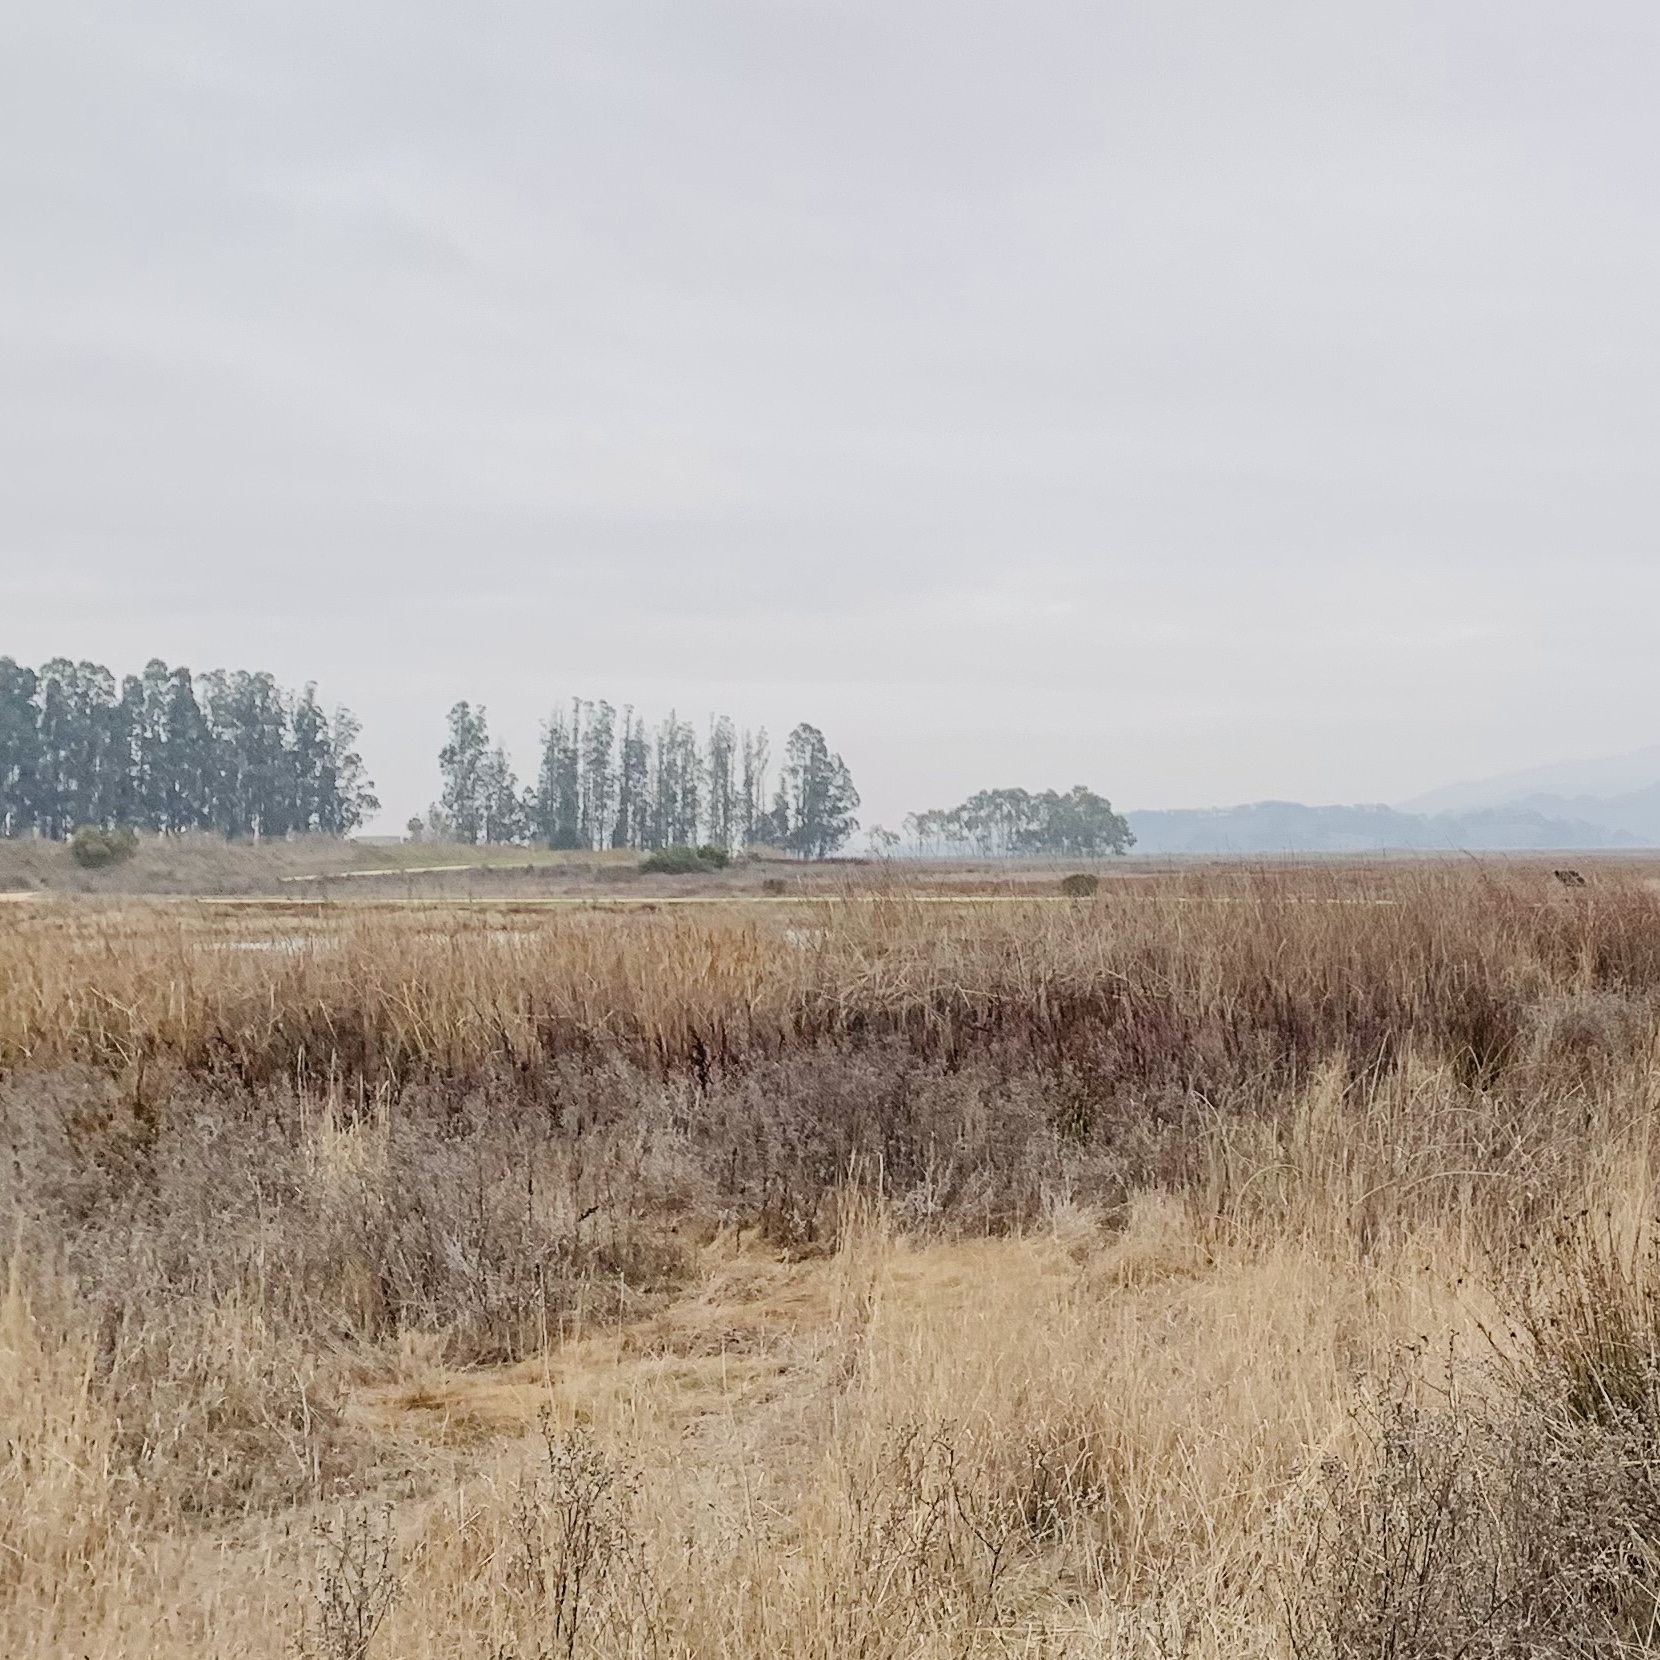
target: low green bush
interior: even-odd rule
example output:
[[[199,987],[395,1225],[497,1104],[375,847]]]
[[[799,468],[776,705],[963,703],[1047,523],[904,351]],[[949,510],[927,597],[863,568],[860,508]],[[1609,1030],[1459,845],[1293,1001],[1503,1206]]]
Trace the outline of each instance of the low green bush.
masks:
[[[107,831],[95,825],[81,825],[71,836],[69,846],[71,856],[79,866],[89,869],[103,868],[123,863],[137,852],[137,836],[129,826],[119,826]]]
[[[640,867],[646,873],[677,875],[707,874],[725,868],[730,861],[726,850],[710,845],[697,847],[676,844],[657,850],[643,861]]]

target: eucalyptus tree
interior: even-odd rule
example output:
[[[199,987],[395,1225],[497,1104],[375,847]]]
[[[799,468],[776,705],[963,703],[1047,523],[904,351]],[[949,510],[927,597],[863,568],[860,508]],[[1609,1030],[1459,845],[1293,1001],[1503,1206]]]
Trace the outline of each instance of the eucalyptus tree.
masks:
[[[0,657],[0,833],[8,837],[26,833],[36,822],[36,794],[39,759],[38,712],[35,702],[38,680],[34,671],[8,657]]]
[[[33,671],[0,658],[0,832],[62,838],[82,824],[103,830],[125,825],[166,833],[213,827],[230,836],[283,834],[316,830],[346,834],[379,806],[354,745],[359,728],[347,710],[326,717],[311,687],[294,699],[268,674],[219,671],[202,677],[203,701],[198,703],[190,671],[155,660],[120,682],[101,665],[58,658]]]
[[[701,816],[701,764],[695,731],[672,711],[656,731],[652,757],[650,787],[651,800],[646,846],[653,848],[696,844]]]
[[[448,716],[449,736],[438,757],[442,783],[439,806],[449,832],[457,841],[471,844],[480,840],[483,828],[483,773],[489,745],[487,711],[482,704],[476,710],[463,699],[452,706]]]
[[[332,794],[335,781],[334,754],[327,717],[317,702],[315,683],[308,683],[289,711],[289,736],[291,793],[287,804],[290,828],[312,828],[327,812],[327,797]]]
[[[580,726],[580,773],[578,809],[578,841],[583,848],[601,849],[609,843],[616,810],[616,782],[613,756],[616,726],[614,708],[608,702],[578,703]]]
[[[649,795],[651,771],[651,749],[643,719],[635,716],[631,707],[624,707],[616,771],[617,799],[610,845],[619,848],[645,847],[649,820]]]
[[[738,740],[735,726],[727,716],[711,717],[705,760],[705,813],[702,841],[728,851],[742,844],[742,828],[736,769]]]
[[[157,829],[174,833],[207,827],[211,821],[208,799],[212,765],[212,740],[207,720],[198,702],[191,670],[182,666],[167,672],[159,713],[159,739],[152,753],[147,784],[149,822]]]
[[[1079,785],[1063,795],[1048,790],[1040,797],[1042,820],[1042,851],[1073,856],[1123,855],[1134,844],[1135,838],[1126,819],[1112,809],[1110,802],[1084,786]]]
[[[765,839],[768,820],[766,801],[766,783],[770,757],[767,733],[764,727],[751,734],[746,728],[742,742],[742,768],[740,788],[741,843],[747,847]]]
[[[652,729],[630,704],[617,712],[608,702],[575,698],[544,721],[536,785],[522,801],[524,833],[555,848],[655,850],[674,846],[713,845],[731,852],[767,840],[812,854],[841,845],[856,826],[850,815],[859,802],[840,757],[831,756],[813,727],[801,727],[792,735],[788,778],[772,812],[766,809],[769,753],[766,730],[740,732],[729,716],[711,715],[706,742],[674,711]],[[477,775],[490,753],[483,712],[461,702],[451,712],[451,736],[440,757],[446,790],[432,822],[465,839],[500,836],[510,819],[505,795],[496,791],[497,808],[481,808]]]
[[[532,793],[531,828],[536,839],[554,849],[574,849],[582,846],[582,754],[581,750],[582,700],[574,700],[570,716],[557,707],[543,723],[541,756],[536,785]]]
[[[338,836],[348,835],[362,825],[381,805],[356,745],[362,729],[359,721],[346,706],[337,705],[324,733],[328,756],[324,783],[318,788],[316,818],[304,828]]]
[[[288,742],[288,714],[281,689],[268,672],[214,671],[202,677],[203,703],[211,741],[211,814],[213,827],[229,837],[282,835],[298,827],[292,796],[293,771]]]
[[[1126,820],[1112,809],[1110,802],[1081,784],[1065,794],[1051,790],[1035,793],[1016,788],[979,791],[958,805],[909,815],[905,822],[919,853],[976,854],[985,857],[1055,856],[1092,857],[1125,853],[1135,840]]]
[[[36,684],[37,726],[35,817],[42,834],[65,839],[77,825],[113,822],[122,802],[125,775],[118,721],[119,706],[113,674],[101,665],[56,657],[40,667]]]
[[[498,743],[480,762],[478,785],[478,841],[490,844],[516,844],[528,840],[531,832],[530,817],[519,791],[516,776],[503,746]]]
[[[853,814],[861,803],[849,771],[839,755],[830,752],[820,730],[803,722],[794,729],[787,741],[772,816],[774,831],[785,850],[800,857],[822,858],[839,849],[859,826]]]

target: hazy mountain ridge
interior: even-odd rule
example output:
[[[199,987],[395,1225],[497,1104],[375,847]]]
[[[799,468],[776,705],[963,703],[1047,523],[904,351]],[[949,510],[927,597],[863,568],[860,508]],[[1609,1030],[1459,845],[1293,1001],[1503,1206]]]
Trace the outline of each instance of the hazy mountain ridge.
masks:
[[[1547,813],[1570,804],[1580,806],[1599,805],[1660,789],[1660,746],[1650,746],[1618,755],[1566,761],[1443,786],[1395,804],[1404,812],[1427,815],[1465,812],[1488,807],[1549,802]],[[1592,813],[1592,822],[1602,822]]]
[[[1640,847],[1655,839],[1584,819],[1553,816],[1528,805],[1507,805],[1460,813],[1414,814],[1382,804],[1310,806],[1293,802],[1270,801],[1226,808],[1135,811],[1126,814],[1140,853],[1223,853],[1424,851],[1566,851]]]
[[[1488,809],[1525,810],[1552,820],[1588,825],[1646,846],[1660,846],[1660,746],[1651,746],[1617,755],[1570,761],[1447,786],[1399,804],[1403,812],[1426,814],[1456,814]]]
[[[1224,808],[1132,811],[1126,815],[1141,853],[1220,853],[1425,851],[1560,851],[1660,847],[1660,745],[1618,755],[1565,762],[1444,786],[1395,805],[1376,803],[1316,806],[1286,801],[1266,801]]]
[[[1629,835],[1646,845],[1660,845],[1660,783],[1643,789],[1613,796],[1534,794],[1518,798],[1512,805],[1531,810],[1552,818],[1577,820]]]

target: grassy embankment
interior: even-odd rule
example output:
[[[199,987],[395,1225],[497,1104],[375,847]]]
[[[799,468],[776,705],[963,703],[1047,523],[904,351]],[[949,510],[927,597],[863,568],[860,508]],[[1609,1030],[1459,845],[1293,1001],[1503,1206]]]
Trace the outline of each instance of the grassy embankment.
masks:
[[[447,892],[463,894],[483,883],[483,891],[511,892],[528,886],[605,883],[633,876],[639,856],[625,853],[575,854],[536,849],[420,844],[377,845],[319,836],[271,841],[229,841],[214,835],[195,833],[177,836],[140,836],[136,856],[120,865],[90,870],[77,866],[63,842],[0,838],[0,893],[77,893],[102,896],[334,893],[399,896],[411,891],[428,898]]]

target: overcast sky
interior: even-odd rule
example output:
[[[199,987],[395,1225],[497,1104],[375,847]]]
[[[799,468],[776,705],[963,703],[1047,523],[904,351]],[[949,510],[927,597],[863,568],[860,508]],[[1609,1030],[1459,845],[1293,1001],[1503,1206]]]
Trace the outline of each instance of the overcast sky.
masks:
[[[822,727],[864,790],[867,826],[990,785],[1092,785],[1126,807],[1399,798],[1456,778],[1660,740],[1660,11],[1651,4],[1411,3],[704,3],[52,2],[0,10],[0,654],[263,667],[356,708],[392,828],[437,794],[434,755],[453,699],[483,700],[526,774],[548,706],[577,692],[664,713]]]

